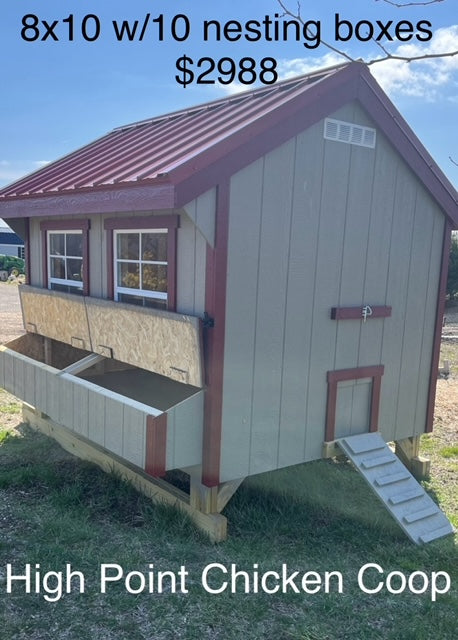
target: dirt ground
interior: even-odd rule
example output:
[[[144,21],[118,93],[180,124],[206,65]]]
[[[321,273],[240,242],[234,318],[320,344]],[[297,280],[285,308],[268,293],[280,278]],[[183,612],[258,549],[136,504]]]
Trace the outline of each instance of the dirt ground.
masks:
[[[24,333],[21,309],[18,292],[18,286],[15,284],[11,284],[0,282],[0,344],[4,344]]]

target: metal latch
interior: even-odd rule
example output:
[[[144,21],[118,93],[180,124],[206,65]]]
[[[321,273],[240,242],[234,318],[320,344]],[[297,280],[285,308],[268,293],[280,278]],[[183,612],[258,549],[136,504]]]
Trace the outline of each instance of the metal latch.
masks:
[[[203,327],[206,328],[213,328],[214,326],[214,318],[212,318],[205,310],[204,314],[203,323]]]
[[[368,305],[367,305],[362,308],[362,314],[363,322],[366,322],[367,318],[371,316],[373,312],[371,307]]]

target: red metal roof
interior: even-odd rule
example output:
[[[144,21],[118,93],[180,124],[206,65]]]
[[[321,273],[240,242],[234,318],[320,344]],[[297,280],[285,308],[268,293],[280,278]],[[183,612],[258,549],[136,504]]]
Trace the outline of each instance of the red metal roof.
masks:
[[[278,108],[347,65],[331,68],[237,95],[117,128],[103,137],[0,190],[0,198],[16,196],[51,194],[103,186],[137,184],[163,177],[232,135]]]
[[[443,209],[454,227],[458,228],[458,199],[456,191],[372,76],[366,65],[356,62],[329,68],[240,94],[117,128],[101,138],[0,190],[0,216],[6,219],[38,216],[86,214],[107,212],[144,211],[180,207],[221,181],[352,100],[358,101]]]

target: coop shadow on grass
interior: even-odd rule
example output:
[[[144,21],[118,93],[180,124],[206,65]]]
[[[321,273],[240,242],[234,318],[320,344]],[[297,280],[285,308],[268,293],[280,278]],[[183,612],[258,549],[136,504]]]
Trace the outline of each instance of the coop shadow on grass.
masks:
[[[274,537],[301,538],[309,542],[324,543],[332,541],[337,544],[351,538],[360,543],[364,540],[366,544],[377,544],[390,540],[394,542],[405,541],[405,537],[383,506],[372,493],[364,481],[356,472],[348,461],[343,459],[333,459],[313,462],[270,473],[253,476],[245,481],[224,512],[231,524],[231,532],[235,535],[267,535]]]

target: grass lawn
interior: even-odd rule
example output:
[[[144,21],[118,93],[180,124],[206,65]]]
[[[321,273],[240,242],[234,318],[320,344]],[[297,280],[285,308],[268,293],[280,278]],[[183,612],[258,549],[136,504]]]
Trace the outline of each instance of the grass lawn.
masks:
[[[106,640],[217,639],[328,640],[334,639],[451,640],[457,637],[458,603],[458,550],[457,535],[417,548],[403,535],[347,461],[321,461],[253,478],[244,483],[225,509],[229,522],[229,540],[216,546],[209,543],[186,518],[173,509],[154,505],[120,480],[73,458],[53,442],[21,425],[18,401],[0,390],[0,637],[6,640]],[[435,433],[424,437],[423,449],[432,457],[432,476],[426,485],[458,528],[458,441],[456,428],[458,413],[458,380],[439,381]],[[255,572],[284,571],[289,575],[298,570],[298,594],[291,585],[284,593],[253,593]],[[384,572],[367,571],[362,586],[369,589],[386,582],[391,571],[401,572],[408,579],[412,572],[421,572],[410,582],[413,589],[391,594],[384,585],[378,593],[366,594],[358,583],[358,572],[367,562],[379,565]],[[106,593],[101,593],[100,566],[111,563],[119,565],[130,580],[107,583]],[[15,582],[11,593],[7,593],[7,564],[15,575],[23,574],[30,565],[32,593],[25,593],[24,582]],[[238,577],[235,594],[230,592],[230,571],[232,564],[248,573],[250,593],[244,593],[244,576]],[[229,577],[219,567],[209,572],[208,587],[218,591],[229,578],[229,588],[219,594],[207,593],[202,582],[203,571],[213,562],[228,570]],[[439,590],[446,585],[437,572],[446,572],[451,578],[451,589],[433,601],[431,587],[435,579]],[[340,572],[343,592],[339,593],[337,575],[329,579],[328,591],[325,587],[326,572]],[[314,570],[319,576],[309,575],[308,592],[301,590],[301,575]],[[76,575],[66,585],[66,564],[83,575],[84,581]],[[392,576],[392,591],[400,590],[402,575]],[[180,567],[187,571],[183,585],[188,593],[180,593]],[[276,584],[272,576],[264,584],[271,591]],[[175,573],[177,592],[173,594],[173,579],[166,571]],[[149,592],[149,574],[154,574],[153,593]],[[456,366],[458,350],[452,354]],[[60,586],[58,572],[64,577]]]

